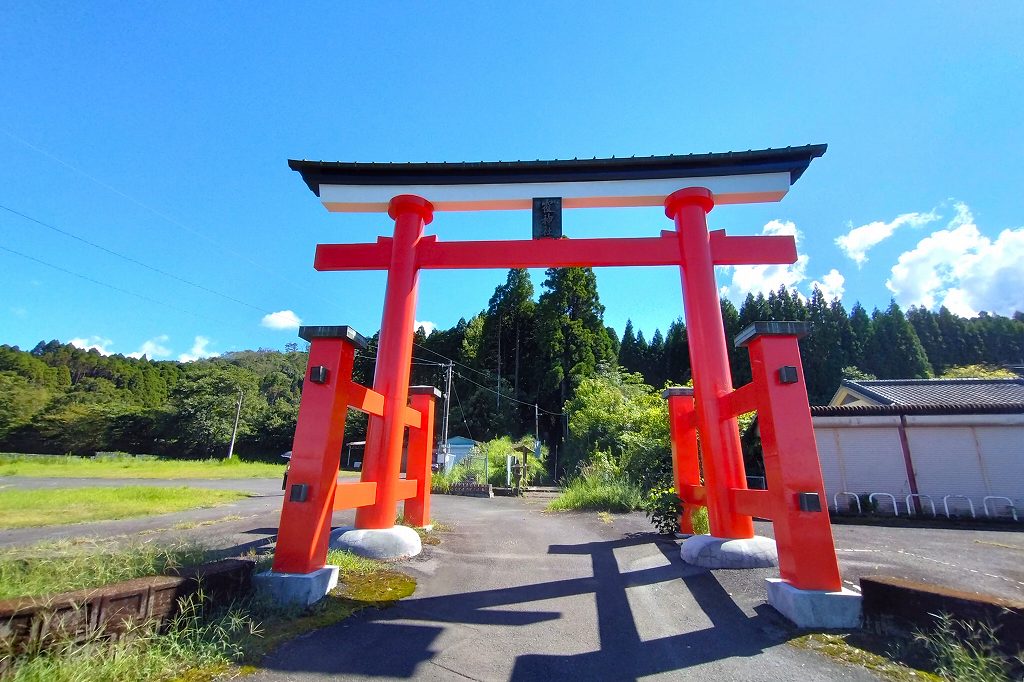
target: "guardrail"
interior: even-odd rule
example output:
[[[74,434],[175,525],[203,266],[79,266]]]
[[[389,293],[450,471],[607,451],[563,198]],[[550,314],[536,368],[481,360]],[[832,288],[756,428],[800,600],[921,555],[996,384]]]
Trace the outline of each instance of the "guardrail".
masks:
[[[990,500],[1005,500],[1010,511],[1014,521],[1018,521],[1018,517],[1016,512],[1016,508],[1013,502],[1010,498],[1003,496],[986,496],[983,500],[983,507],[987,518],[991,518],[992,514],[990,513],[988,504]],[[993,505],[994,510],[995,505]]]

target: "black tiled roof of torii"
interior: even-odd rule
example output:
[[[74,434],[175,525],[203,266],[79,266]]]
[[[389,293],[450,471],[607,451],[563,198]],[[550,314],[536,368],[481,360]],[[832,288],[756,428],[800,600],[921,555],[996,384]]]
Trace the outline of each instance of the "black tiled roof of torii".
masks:
[[[628,180],[676,177],[680,176],[699,177],[779,172],[789,172],[791,184],[796,182],[814,158],[822,156],[828,147],[824,144],[732,152],[659,156],[519,161],[441,162],[357,162],[288,160],[289,168],[301,173],[309,188],[318,194],[320,184],[379,185],[424,184],[480,184]]]

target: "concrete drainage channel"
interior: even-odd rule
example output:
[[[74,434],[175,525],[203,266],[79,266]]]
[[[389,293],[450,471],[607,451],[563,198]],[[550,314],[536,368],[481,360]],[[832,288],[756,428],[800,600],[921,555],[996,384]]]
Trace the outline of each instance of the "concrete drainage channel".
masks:
[[[155,619],[165,625],[178,614],[183,600],[201,596],[205,604],[226,604],[250,594],[255,562],[241,559],[226,559],[183,571],[178,575],[150,576],[99,587],[37,597],[25,597],[0,601],[0,642],[14,654],[45,647],[48,642],[86,642],[98,635],[116,637],[134,624]],[[0,675],[6,674],[4,667],[12,657],[0,657]]]

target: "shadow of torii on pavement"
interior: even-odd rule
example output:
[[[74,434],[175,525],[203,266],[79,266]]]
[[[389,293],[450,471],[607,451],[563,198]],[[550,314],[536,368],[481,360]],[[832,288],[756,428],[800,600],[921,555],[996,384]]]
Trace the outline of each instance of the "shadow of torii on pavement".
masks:
[[[735,602],[713,573],[681,563],[676,544],[650,534],[636,534],[618,540],[548,546],[548,555],[590,556],[593,575],[504,588],[406,599],[387,609],[370,611],[288,644],[263,663],[272,670],[380,677],[408,678],[427,672],[417,668],[428,661],[455,675],[466,676],[433,660],[441,651],[433,647],[447,624],[517,628],[564,618],[562,611],[503,609],[552,599],[592,595],[596,605],[599,648],[580,654],[518,653],[503,675],[515,680],[551,679],[555,675],[579,679],[627,679],[679,670],[710,661],[755,656],[789,638],[783,620],[767,606],[755,609],[757,615],[749,617]],[[626,593],[629,588],[673,583],[681,581],[711,626],[687,631],[682,623],[668,624],[680,632],[643,641],[637,626],[637,617]],[[669,564],[624,572],[620,570],[614,550],[653,544]],[[665,599],[672,599],[674,592],[665,591]],[[550,642],[537,650],[551,650]],[[501,648],[495,641],[495,656]],[[491,639],[501,639],[498,632]]]

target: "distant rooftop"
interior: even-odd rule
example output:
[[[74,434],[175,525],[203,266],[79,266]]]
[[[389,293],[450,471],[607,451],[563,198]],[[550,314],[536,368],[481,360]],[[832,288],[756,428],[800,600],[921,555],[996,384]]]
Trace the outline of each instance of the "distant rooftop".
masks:
[[[1024,404],[1024,378],[1010,379],[965,379],[848,380],[844,380],[830,406],[864,406],[871,405],[907,407],[940,406],[1019,406]]]
[[[687,186],[707,186],[716,195],[716,203],[750,203],[780,200],[814,159],[826,153],[826,144],[734,152],[680,155],[522,161],[391,163],[289,160],[289,167],[299,172],[307,185],[330,211],[385,211],[389,200],[400,193],[418,194],[431,201],[437,210],[531,209],[534,197],[561,197],[565,208],[608,206],[658,206],[669,193]]]

